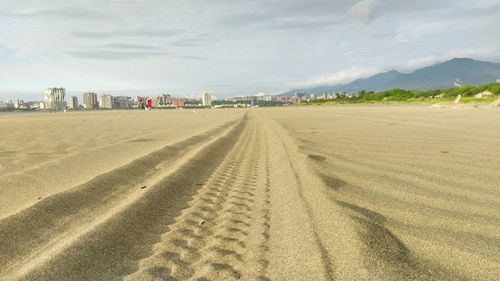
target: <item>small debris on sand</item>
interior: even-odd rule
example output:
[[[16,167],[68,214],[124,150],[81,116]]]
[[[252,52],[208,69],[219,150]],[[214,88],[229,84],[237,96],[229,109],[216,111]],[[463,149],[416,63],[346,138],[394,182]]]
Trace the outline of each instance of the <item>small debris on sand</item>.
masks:
[[[148,186],[145,185],[140,188],[140,189],[144,189]]]

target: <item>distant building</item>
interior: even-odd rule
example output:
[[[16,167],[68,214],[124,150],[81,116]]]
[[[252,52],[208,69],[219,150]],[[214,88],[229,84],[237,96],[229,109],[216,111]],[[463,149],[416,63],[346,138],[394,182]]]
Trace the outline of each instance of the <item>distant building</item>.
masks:
[[[304,92],[296,92],[295,95],[296,97],[301,98],[305,98],[306,97],[306,93]]]
[[[169,105],[173,102],[171,102],[172,98],[170,94],[162,94],[159,98],[159,104],[162,105]]]
[[[65,106],[64,102],[65,98],[65,89],[63,88],[49,88],[44,91],[44,96],[45,108],[51,110],[63,109]]]
[[[127,109],[131,107],[131,97],[121,96],[115,96],[117,97],[112,97],[112,108],[123,109]]]
[[[203,106],[211,106],[212,102],[212,98],[210,93],[206,92],[204,94],[203,92],[202,98],[202,102]]]
[[[68,99],[67,103],[67,107],[70,109],[78,109],[79,104],[78,103],[78,98],[76,96],[72,96],[72,97]]]
[[[27,106],[26,106],[24,101],[22,100],[17,99],[17,100],[14,105],[15,108],[18,109],[27,109]]]
[[[173,98],[172,101],[172,105],[176,106],[177,107],[184,107],[185,105],[185,99],[181,98]]]
[[[113,104],[112,100],[114,98],[110,95],[103,94],[105,95],[101,95],[99,107],[105,109],[111,109],[113,108]]]
[[[276,99],[271,95],[259,95],[258,98],[258,100],[263,101],[272,101]]]
[[[83,94],[83,107],[86,109],[94,109],[98,108],[97,96],[96,93],[91,92],[87,92]]]
[[[283,102],[289,102],[289,97],[287,96],[277,96],[275,97],[276,101]]]
[[[13,102],[11,101],[13,100],[9,100],[7,101],[0,101],[0,110],[11,110],[15,108],[15,106]]]
[[[43,102],[35,101],[26,101],[28,102],[23,102],[22,108],[26,109],[35,110],[43,109],[42,107],[41,109],[41,104],[43,104]]]
[[[296,100],[303,101],[307,100],[307,94],[304,92],[296,92],[294,96],[297,99],[293,99]],[[293,100],[292,102],[294,102]]]
[[[159,106],[160,101],[160,97],[152,97],[150,98],[151,100],[153,109],[154,108],[158,108]]]
[[[184,102],[187,107],[188,105],[193,106],[203,106],[203,99],[190,98],[186,98],[185,97]]]

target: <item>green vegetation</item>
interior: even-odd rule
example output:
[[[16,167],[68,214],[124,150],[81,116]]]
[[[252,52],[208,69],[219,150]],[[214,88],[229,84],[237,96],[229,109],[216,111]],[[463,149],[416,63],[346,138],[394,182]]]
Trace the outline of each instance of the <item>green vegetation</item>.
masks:
[[[474,99],[473,96],[484,91],[489,91],[496,95],[500,95],[500,83],[493,83],[479,86],[466,86],[450,88],[445,90],[430,90],[426,91],[416,90],[392,89],[387,91],[379,92],[372,92],[362,91],[352,96],[340,93],[335,94],[335,99],[315,99],[304,103],[307,104],[332,104],[355,103],[429,103],[436,102],[453,101],[457,95],[461,95],[463,98],[461,102],[469,103],[470,102],[491,102],[496,98],[484,98]]]

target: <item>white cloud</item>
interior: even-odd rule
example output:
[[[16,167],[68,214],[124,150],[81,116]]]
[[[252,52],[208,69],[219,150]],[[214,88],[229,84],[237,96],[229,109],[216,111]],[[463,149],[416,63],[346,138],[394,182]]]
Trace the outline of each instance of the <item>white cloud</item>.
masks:
[[[497,14],[499,6],[498,0],[478,0],[472,4],[466,0],[422,1],[380,0],[278,0],[274,1],[256,0],[249,1],[143,0],[139,1],[59,0],[0,0],[0,91],[20,90],[39,93],[48,86],[58,86],[75,91],[116,89],[129,91],[133,94],[137,90],[150,90],[188,95],[206,90],[221,97],[240,94],[281,92],[295,86],[346,83],[358,78],[369,76],[379,70],[401,69],[410,70],[457,56],[497,61],[500,45],[500,37],[496,36],[500,20]],[[375,23],[368,27],[359,23]]]
[[[357,79],[369,77],[383,71],[387,71],[395,69],[402,71],[410,72],[420,68],[447,61],[456,58],[469,58],[489,60],[496,58],[496,59],[500,60],[500,47],[470,47],[466,48],[455,49],[439,54],[432,54],[407,60],[403,63],[395,65],[386,65],[381,68],[371,67],[353,67],[339,71],[312,81],[305,82],[300,86],[308,87],[313,86],[342,84],[349,83]]]
[[[363,0],[358,2],[349,8],[349,14],[361,21],[367,24],[377,18],[380,14],[381,8],[383,5],[382,3],[376,0]]]
[[[367,77],[375,74],[379,71],[374,67],[353,67],[348,69],[347,69],[336,72],[327,76],[322,77],[313,81],[305,82],[302,86],[308,87],[313,86],[326,85],[343,84],[351,82],[357,79]]]
[[[411,72],[420,68],[447,61],[456,58],[469,58],[489,60],[500,60],[500,47],[471,47],[467,48],[463,48],[450,50],[446,52],[438,54],[432,54],[407,60],[403,63],[381,65],[381,67],[353,67],[338,71],[332,74],[324,76],[318,79],[308,81],[294,85],[291,87],[300,88],[305,87],[303,88],[325,85],[347,84],[357,79],[370,77],[378,73],[395,69],[405,72]]]
[[[396,68],[402,71],[411,71],[427,66],[438,63],[443,62],[450,60],[454,58],[469,58],[489,60],[493,60],[497,59],[500,60],[500,47],[486,47],[482,46],[480,47],[470,47],[466,48],[454,49],[441,53],[437,54],[432,54],[420,57],[415,58],[408,60],[401,64],[394,66]]]
[[[456,24],[455,22],[448,20],[444,20],[440,19],[433,21],[422,21],[424,20],[417,21],[413,21],[410,23],[403,24],[398,27],[395,38],[396,41],[402,43],[413,41],[420,39],[424,39],[435,34],[443,33],[443,30],[452,30]]]

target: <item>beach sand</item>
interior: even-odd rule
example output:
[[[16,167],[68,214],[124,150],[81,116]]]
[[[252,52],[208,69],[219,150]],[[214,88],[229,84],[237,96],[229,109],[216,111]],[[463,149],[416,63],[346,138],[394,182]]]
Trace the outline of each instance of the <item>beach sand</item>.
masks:
[[[392,280],[495,280],[500,274],[500,111],[496,108],[430,108],[423,106],[334,106],[225,110],[121,111],[17,114],[0,117],[0,280]]]

